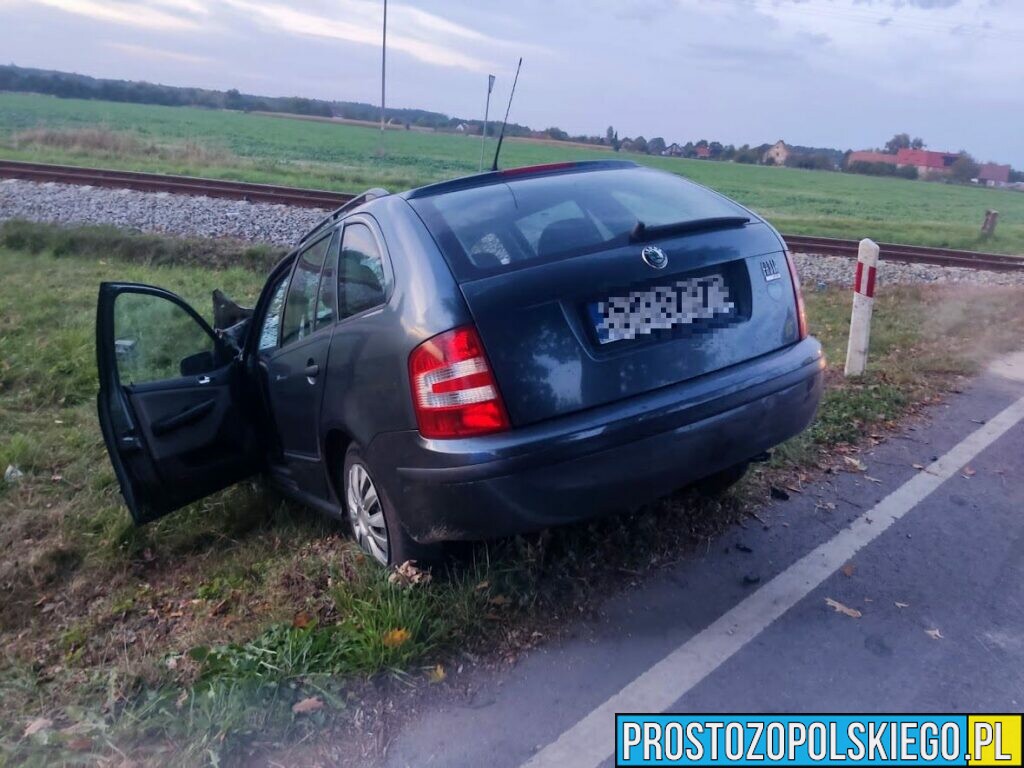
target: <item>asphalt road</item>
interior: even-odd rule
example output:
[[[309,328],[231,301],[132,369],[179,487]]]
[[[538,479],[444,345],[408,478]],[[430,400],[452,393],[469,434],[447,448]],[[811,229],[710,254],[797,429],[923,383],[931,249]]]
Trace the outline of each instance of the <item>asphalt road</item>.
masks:
[[[1012,357],[893,438],[860,455],[868,470],[827,476],[788,501],[775,503],[759,513],[766,523],[732,529],[710,549],[609,600],[595,621],[579,624],[566,639],[531,652],[508,670],[468,672],[457,693],[442,690],[392,735],[385,760],[388,766],[554,766],[586,768],[612,764],[614,712],[654,711],[701,712],[1020,712],[1024,701],[1024,356]],[[832,609],[827,598],[860,612],[858,619]]]

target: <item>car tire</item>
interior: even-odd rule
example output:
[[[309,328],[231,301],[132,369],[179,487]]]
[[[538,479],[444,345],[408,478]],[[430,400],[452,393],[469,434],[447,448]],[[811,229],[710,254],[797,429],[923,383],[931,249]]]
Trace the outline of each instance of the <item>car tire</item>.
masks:
[[[741,480],[745,475],[750,465],[750,461],[743,461],[699,480],[694,485],[695,489],[702,495],[711,497],[722,495]]]
[[[386,567],[396,566],[410,560],[422,567],[427,567],[439,557],[440,545],[423,545],[412,539],[401,524],[386,492],[375,480],[371,469],[356,445],[351,445],[346,452],[342,475],[343,496],[342,500],[344,516],[351,527],[354,539],[367,555],[380,564]]]

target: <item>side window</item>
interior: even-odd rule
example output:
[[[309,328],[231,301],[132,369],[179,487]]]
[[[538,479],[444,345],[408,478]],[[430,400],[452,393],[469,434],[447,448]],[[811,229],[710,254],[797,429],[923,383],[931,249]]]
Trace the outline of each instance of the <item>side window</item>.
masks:
[[[337,235],[332,238],[320,279],[315,320],[315,325],[317,329],[334,322],[336,318],[337,300],[336,266],[338,261],[339,238]]]
[[[280,329],[281,316],[285,301],[285,297],[288,284],[288,275],[286,272],[279,280],[273,291],[271,299],[261,327],[258,347],[259,351],[271,350],[277,347]]]
[[[176,303],[159,296],[139,293],[122,293],[116,297],[114,307],[114,347],[119,380],[122,385],[135,385],[199,374],[213,370],[216,366],[214,341],[187,311]]]
[[[329,236],[316,242],[299,255],[288,290],[282,325],[281,344],[283,346],[310,335],[314,331],[315,310],[321,270],[331,240]]]
[[[341,304],[340,318],[345,318],[384,303],[385,299],[385,278],[382,257],[375,238],[367,225],[354,223],[345,227],[339,267],[339,293]]]

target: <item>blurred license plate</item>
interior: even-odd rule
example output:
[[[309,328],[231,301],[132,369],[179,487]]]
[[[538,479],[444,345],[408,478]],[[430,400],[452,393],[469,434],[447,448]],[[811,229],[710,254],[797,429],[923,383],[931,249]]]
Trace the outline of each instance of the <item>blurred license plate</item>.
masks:
[[[589,309],[599,342],[603,344],[632,339],[660,330],[665,330],[734,313],[735,305],[730,296],[728,286],[721,274],[713,274],[700,277],[675,281],[671,285],[657,286],[631,292],[624,296],[614,296],[590,304]]]

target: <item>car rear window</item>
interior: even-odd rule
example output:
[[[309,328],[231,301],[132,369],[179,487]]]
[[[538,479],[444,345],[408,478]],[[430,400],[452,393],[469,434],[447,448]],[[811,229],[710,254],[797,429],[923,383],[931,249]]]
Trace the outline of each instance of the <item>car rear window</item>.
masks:
[[[648,169],[627,168],[518,179],[409,200],[434,236],[456,274],[462,277],[476,277],[624,245],[639,220],[649,227],[716,217],[747,215],[742,208],[715,193],[669,173]]]

